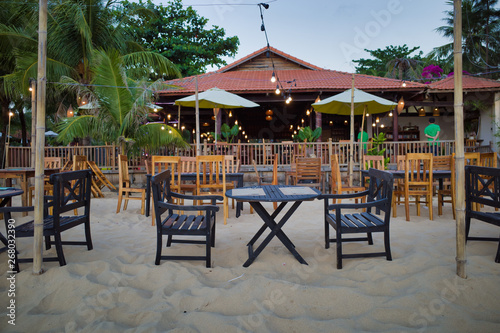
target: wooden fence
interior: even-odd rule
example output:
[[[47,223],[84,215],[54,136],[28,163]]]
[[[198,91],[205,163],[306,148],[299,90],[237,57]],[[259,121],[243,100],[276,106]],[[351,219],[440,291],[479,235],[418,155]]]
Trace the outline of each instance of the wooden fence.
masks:
[[[330,142],[298,143],[254,143],[216,144],[204,142],[201,146],[201,154],[233,155],[240,160],[240,165],[244,167],[253,165],[253,159],[258,166],[272,165],[273,158],[277,154],[281,166],[289,165],[295,157],[313,154],[320,158],[324,166],[329,165],[330,154],[338,154],[340,164],[344,166],[348,164],[350,152],[350,142]],[[90,160],[94,161],[103,170],[117,170],[117,158],[120,148],[115,145],[107,145],[103,146],[45,147],[45,157],[61,157],[64,164],[75,155],[85,155]],[[414,152],[428,152],[428,145],[427,141],[415,141],[409,142],[400,141],[382,143],[381,148],[385,148],[385,157],[390,157],[390,163],[396,163],[396,156]],[[186,150],[168,149],[163,149],[153,152],[144,152],[138,157],[131,158],[129,163],[131,168],[139,170],[144,170],[144,159],[149,155],[167,155],[196,156],[196,146],[191,144],[191,149]],[[29,167],[31,163],[31,152],[30,147],[9,147],[9,167]],[[437,155],[449,155],[455,151],[454,141],[448,140],[442,140]],[[354,143],[353,158],[355,165],[359,166],[359,144]],[[490,146],[475,147],[478,152],[492,151]]]

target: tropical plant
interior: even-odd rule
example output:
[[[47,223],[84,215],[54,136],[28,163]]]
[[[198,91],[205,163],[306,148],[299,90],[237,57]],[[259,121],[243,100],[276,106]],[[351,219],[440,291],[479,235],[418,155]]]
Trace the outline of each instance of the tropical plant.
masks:
[[[318,140],[321,136],[322,132],[322,128],[320,127],[316,128],[314,131],[308,126],[306,127],[302,127],[299,131],[297,135],[298,139],[298,141],[303,142],[314,142]]]
[[[187,148],[188,144],[183,140],[181,134],[175,129],[162,123],[147,123],[147,116],[149,112],[147,105],[151,100],[154,92],[165,87],[161,80],[151,83],[144,80],[134,80],[127,76],[127,56],[123,56],[116,50],[105,51],[98,50],[91,56],[94,60],[90,69],[93,74],[93,78],[91,82],[92,90],[88,87],[79,86],[74,79],[67,77],[63,78],[63,82],[68,84],[76,90],[90,97],[94,102],[98,101],[99,105],[97,111],[81,114],[76,117],[66,118],[58,124],[57,129],[59,133],[58,141],[67,144],[75,138],[88,136],[101,141],[120,143],[123,153],[124,151],[128,142],[130,151],[138,151],[137,147],[153,149],[163,146],[174,145],[178,147]]]
[[[150,0],[146,2],[141,1],[137,2],[122,1],[122,6],[114,12],[119,21],[123,21],[126,30],[140,45],[149,50],[157,52],[174,62],[185,77],[206,72],[207,66],[221,66],[227,64],[223,57],[231,57],[235,55],[239,42],[238,37],[225,37],[225,29],[215,26],[207,30],[208,19],[202,17],[190,6],[184,7],[181,0],[173,0],[168,2],[168,6],[157,5]]]
[[[497,70],[497,65],[500,61],[500,11],[497,6],[498,0],[462,0],[462,38],[463,66],[464,70],[472,73],[476,73],[481,70],[487,72],[493,70]],[[453,40],[449,43],[435,48],[428,54],[435,59],[443,60],[452,67],[454,54],[453,49],[454,27],[454,10],[446,11],[445,26],[437,27],[436,31],[444,36]],[[453,6],[453,1],[447,1],[447,4]],[[499,73],[493,75],[496,79]]]
[[[235,124],[232,128],[227,124],[225,123],[221,125],[220,134],[217,135],[217,140],[221,141],[223,140],[228,143],[232,143],[234,139],[235,138],[236,138],[239,132],[239,126]],[[216,137],[216,133],[214,132],[210,132],[211,136],[215,138]]]
[[[385,137],[385,133],[378,133],[380,134],[374,136],[372,140],[372,148],[367,151],[367,155],[376,156],[383,156],[386,150],[386,148],[381,148],[382,144],[388,139]],[[391,158],[388,157],[384,158],[384,164],[386,168],[387,168],[389,161],[390,163],[390,159]]]

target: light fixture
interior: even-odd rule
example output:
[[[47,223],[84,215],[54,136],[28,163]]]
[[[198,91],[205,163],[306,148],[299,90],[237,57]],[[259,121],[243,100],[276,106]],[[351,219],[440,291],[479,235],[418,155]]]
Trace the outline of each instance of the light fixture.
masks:
[[[238,129],[241,130],[242,128],[240,125]]]
[[[297,131],[292,132],[294,133],[295,136],[297,133]]]
[[[268,115],[264,118],[268,121],[271,121],[272,120],[272,116]]]
[[[270,109],[268,110],[264,113],[268,116],[272,116],[273,115],[273,111]]]
[[[32,90],[33,92],[33,89],[31,85],[29,88],[30,93]]]
[[[310,115],[310,111],[308,108],[306,111],[306,115],[309,116]]]
[[[275,92],[276,95],[279,95],[281,91],[280,90],[279,85],[277,84]]]
[[[376,125],[376,123],[372,123],[372,127],[375,127]]]
[[[402,87],[406,87],[406,83],[403,79],[402,86]]]
[[[379,117],[376,117],[376,123],[379,123],[380,121]]]
[[[169,130],[169,134],[173,133],[172,132],[172,130]]]
[[[405,98],[401,97],[398,102],[397,110],[398,114],[400,114],[404,108],[405,104],[404,99]]]
[[[346,120],[345,119],[344,124],[348,124],[348,121]]]
[[[15,114],[11,111],[9,111],[9,117],[13,117],[14,115]]]
[[[249,136],[245,135],[245,139],[249,138],[247,137]]]
[[[238,125],[238,120],[235,120],[235,125]]]
[[[271,80],[272,83],[276,82],[275,72],[273,71],[272,75]]]
[[[196,133],[194,128],[192,131],[193,135],[194,134]]]
[[[229,117],[230,117],[234,116],[232,115],[232,111],[230,109],[229,113]]]
[[[74,116],[74,111],[71,105],[70,105],[68,109],[67,108],[67,112],[66,116],[69,118]]]
[[[162,125],[161,128],[161,130],[165,130],[165,126]]]
[[[297,129],[298,130],[300,130],[300,126],[298,124]]]
[[[383,128],[386,126],[383,124],[381,124],[380,127]]]
[[[440,115],[440,113],[439,108],[435,107],[437,108],[434,108],[433,112],[433,116],[435,117],[439,117]]]
[[[181,129],[183,132],[185,130],[185,126],[182,126]]]
[[[366,117],[367,117],[371,114],[368,113],[366,113]]]
[[[176,127],[177,127],[177,123],[174,123],[173,126]]]
[[[216,118],[215,114],[214,116],[211,116],[212,121],[213,120],[217,119]]]
[[[287,103],[285,104],[289,104],[292,100],[292,97],[289,95],[285,102]]]
[[[172,119],[171,118],[171,114],[168,114],[167,117],[168,120]]]
[[[393,112],[391,110],[388,115],[391,117],[393,116]]]
[[[333,121],[330,120],[329,123],[330,126],[333,126]]]
[[[208,122],[204,122],[202,126],[207,127],[209,126],[209,123]]]
[[[302,117],[301,122],[302,123],[306,122],[305,121]]]
[[[320,96],[319,98],[319,94],[315,101],[315,103],[317,103],[321,101]]]
[[[242,131],[242,135],[245,135],[246,132],[244,131]]]
[[[425,111],[424,107],[421,107],[418,112],[418,115],[421,116],[425,116]]]

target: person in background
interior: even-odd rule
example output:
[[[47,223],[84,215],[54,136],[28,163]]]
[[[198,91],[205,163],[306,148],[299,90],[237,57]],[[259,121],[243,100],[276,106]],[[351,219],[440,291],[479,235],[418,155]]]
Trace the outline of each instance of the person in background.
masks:
[[[357,137],[358,142],[360,142],[364,143],[368,141],[368,136],[367,132],[365,132],[361,127],[358,134],[358,139]],[[367,146],[366,144],[363,144],[363,148],[364,152],[366,152]]]
[[[439,148],[438,141],[439,143],[440,126],[436,124],[435,123],[435,118],[431,117],[430,119],[429,117],[429,125],[425,128],[424,133],[429,143],[430,148],[430,152],[434,154],[435,155],[437,155],[438,149]]]

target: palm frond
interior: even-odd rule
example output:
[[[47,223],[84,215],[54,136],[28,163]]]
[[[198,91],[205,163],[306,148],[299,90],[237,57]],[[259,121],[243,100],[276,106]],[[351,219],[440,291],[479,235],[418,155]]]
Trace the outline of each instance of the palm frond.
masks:
[[[164,146],[171,147],[175,147],[183,149],[189,149],[190,147],[188,143],[183,140],[182,136],[178,130],[170,126],[160,123],[148,123],[139,127],[138,131],[138,135],[136,137],[136,145],[141,147],[145,147],[153,150]]]
[[[132,78],[147,77],[151,74],[151,69],[155,72],[157,77],[172,78],[180,78],[181,74],[178,68],[170,60],[158,53],[147,51],[141,51],[139,52],[134,52],[123,56],[123,62],[127,67],[127,71]]]
[[[65,145],[69,144],[76,138],[93,137],[95,133],[94,132],[96,117],[92,115],[82,115],[82,116],[67,118],[57,124],[56,129],[59,135],[57,137],[57,141]]]

